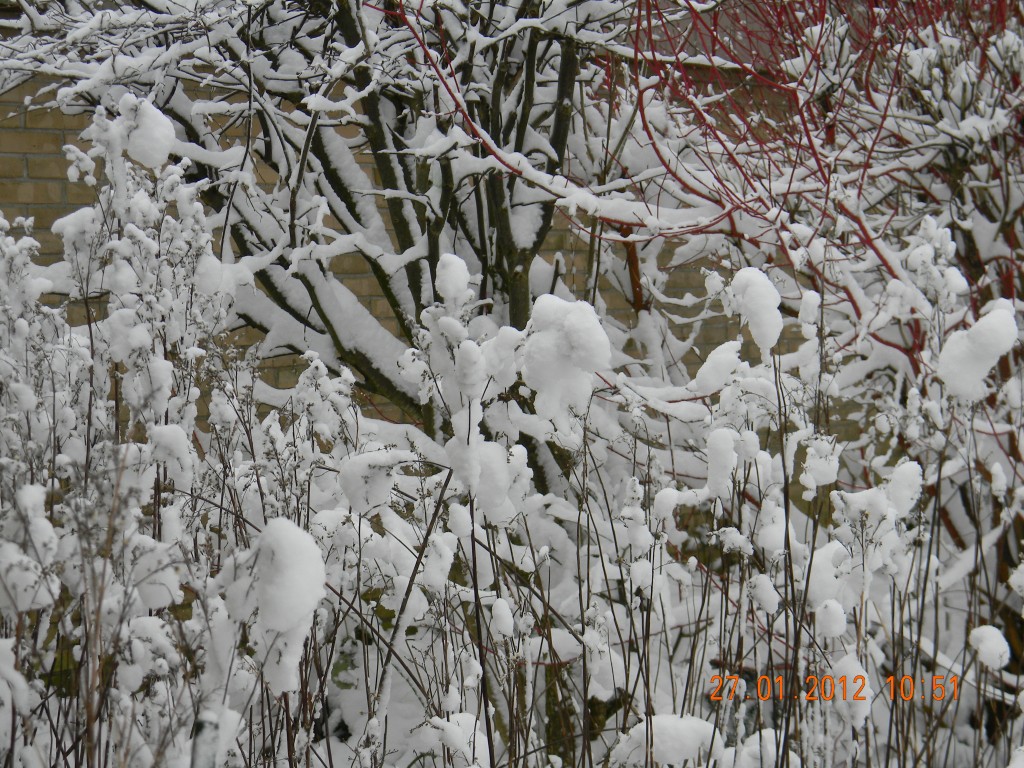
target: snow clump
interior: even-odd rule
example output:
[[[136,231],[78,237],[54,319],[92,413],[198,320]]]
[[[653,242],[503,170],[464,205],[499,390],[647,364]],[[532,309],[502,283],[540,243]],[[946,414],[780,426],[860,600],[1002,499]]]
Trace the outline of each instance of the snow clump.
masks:
[[[755,267],[747,267],[738,271],[731,284],[734,309],[738,311],[743,322],[748,325],[754,341],[760,350],[764,361],[770,359],[770,351],[777,343],[783,329],[783,320],[778,308],[781,303],[781,296],[766,274]]]
[[[493,631],[502,636],[506,637],[510,637],[514,635],[514,617],[508,602],[502,598],[496,598],[491,608],[492,620],[491,627]]]
[[[846,614],[841,604],[836,599],[825,599],[815,611],[816,633],[821,639],[827,639],[840,637],[845,632],[847,623]]]
[[[770,614],[774,614],[778,609],[780,602],[780,596],[771,579],[767,574],[760,573],[753,576],[749,582],[749,589],[751,597],[758,607]]]
[[[174,126],[172,122],[148,101],[137,99],[133,94],[125,94],[119,102],[119,113],[133,119],[134,125],[127,137],[126,151],[130,158],[136,162],[151,169],[159,169],[166,164],[176,141]]]
[[[298,668],[305,638],[311,628],[315,609],[325,594],[326,571],[319,546],[311,535],[285,518],[270,519],[261,534],[258,547],[256,595],[259,612],[255,630],[268,657],[264,675],[275,695],[298,688]]]
[[[642,722],[631,728],[612,750],[610,761],[612,765],[647,765],[647,744],[651,743],[651,756],[656,763],[678,765],[690,760],[702,760],[708,757],[716,759],[722,755],[723,742],[721,734],[712,724],[696,717],[687,715],[660,714],[650,717],[651,736],[648,741],[648,722]]]
[[[972,649],[977,653],[979,661],[984,665],[992,669],[1001,669],[1010,661],[1010,648],[1001,631],[996,627],[989,625],[983,625],[973,629],[969,636],[969,643]]]
[[[984,379],[1001,357],[1011,350],[1019,337],[1013,306],[1008,300],[1000,299],[990,305],[987,313],[969,329],[953,332],[946,341],[939,358],[937,372],[949,395],[974,402],[980,400],[987,392]]]
[[[538,415],[557,422],[564,420],[568,409],[583,410],[592,394],[592,373],[611,366],[611,349],[609,340],[593,307],[582,301],[569,302],[548,294],[537,299],[530,319],[524,353],[524,381],[536,394],[535,404]]]
[[[5,638],[0,640],[0,737],[6,745],[13,737],[8,725],[15,723],[19,714],[27,714],[30,706],[31,696],[29,685],[18,669],[17,657],[14,652],[15,638]]]
[[[435,284],[437,291],[446,304],[456,310],[460,309],[465,303],[472,299],[473,293],[470,287],[470,273],[464,260],[453,254],[443,254],[438,261]]]
[[[832,665],[831,674],[835,680],[845,678],[849,684],[847,698],[835,697],[834,706],[837,713],[851,728],[858,729],[863,726],[871,712],[871,703],[874,697],[874,693],[869,684],[870,678],[867,672],[856,656],[852,654],[848,654]],[[865,687],[860,691],[860,686],[863,681]]]

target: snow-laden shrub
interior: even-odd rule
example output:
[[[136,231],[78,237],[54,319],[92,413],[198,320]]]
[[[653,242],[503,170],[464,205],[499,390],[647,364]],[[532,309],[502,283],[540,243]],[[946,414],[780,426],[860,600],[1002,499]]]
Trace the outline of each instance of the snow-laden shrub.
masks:
[[[68,148],[72,177],[96,190],[96,203],[57,222],[65,258],[42,268],[30,237],[0,241],[0,757],[26,765],[509,765],[550,766],[1000,763],[1019,734],[1020,597],[1024,591],[1015,539],[1021,503],[1019,292],[1019,21],[988,30],[969,14],[905,24],[904,9],[766,2],[779,55],[753,66],[727,44],[699,62],[728,77],[700,87],[666,50],[672,30],[717,29],[688,15],[728,13],[732,4],[673,4],[656,34],[620,1],[522,6],[200,2],[93,9],[90,3],[34,9],[5,42],[0,78],[38,69],[63,78],[53,102],[64,109],[97,108],[83,148]],[[569,289],[568,260],[535,258],[554,218],[565,214],[589,249],[581,301]],[[389,333],[335,268],[353,253],[363,259],[396,326]],[[697,256],[708,260],[700,295],[670,296],[663,268],[689,268]],[[302,356],[297,385],[279,390],[265,383],[260,364],[285,352]],[[737,72],[771,84],[786,108],[735,110],[747,97]],[[605,302],[618,285],[636,317],[615,321]],[[400,424],[369,416],[365,395],[401,410]],[[708,329],[731,316],[723,342],[711,345]],[[247,347],[232,342],[243,325],[262,335]],[[670,266],[659,255],[667,236],[677,248]]]

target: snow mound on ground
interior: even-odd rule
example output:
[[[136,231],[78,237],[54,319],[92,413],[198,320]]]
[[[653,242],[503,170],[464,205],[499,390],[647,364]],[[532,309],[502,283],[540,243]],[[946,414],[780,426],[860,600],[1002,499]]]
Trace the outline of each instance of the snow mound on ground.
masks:
[[[319,546],[311,535],[285,518],[274,518],[267,523],[260,537],[258,549],[256,594],[259,613],[255,631],[262,641],[262,651],[268,655],[263,674],[275,695],[299,687],[298,670],[304,640],[311,628],[315,609],[325,594],[326,571]]]
[[[689,760],[700,760],[707,757],[716,758],[722,755],[723,742],[722,736],[712,724],[696,717],[687,715],[661,714],[650,717],[652,756],[656,763],[677,765]],[[647,765],[648,722],[643,722],[631,728],[612,750],[610,761],[613,765]]]
[[[969,634],[969,643],[972,649],[977,653],[979,661],[987,667],[994,669],[1001,669],[1010,661],[1010,648],[1001,631],[996,627],[989,625],[984,625],[976,628]]]
[[[735,309],[739,312],[743,322],[748,325],[754,341],[760,350],[764,361],[769,360],[771,350],[779,340],[783,327],[783,320],[778,308],[781,303],[780,294],[765,273],[755,267],[747,267],[738,271],[730,285]]]
[[[1010,351],[1018,339],[1018,331],[1012,304],[1006,300],[998,300],[990,306],[989,311],[968,330],[955,332],[947,339],[939,357],[937,373],[945,385],[949,395],[972,401],[980,400],[986,393],[985,378],[1003,355]]]

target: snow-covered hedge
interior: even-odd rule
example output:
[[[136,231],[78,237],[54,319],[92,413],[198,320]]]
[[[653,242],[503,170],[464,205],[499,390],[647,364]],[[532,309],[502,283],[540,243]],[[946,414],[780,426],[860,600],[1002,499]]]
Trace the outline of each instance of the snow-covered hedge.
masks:
[[[764,3],[779,13],[776,67],[745,68],[734,47],[689,63],[690,43],[666,53],[667,37],[719,10],[685,3],[664,9],[659,30],[617,0],[529,5],[198,2],[29,6],[0,49],[0,78],[59,77],[52,104],[95,114],[79,145],[67,147],[70,179],[94,189],[97,201],[56,223],[65,254],[48,267],[17,222],[0,228],[0,764],[31,766],[501,766],[1005,764],[1022,737],[1017,675],[1024,658],[1019,557],[1022,397],[1019,330],[1021,12],[982,22],[970,9],[931,9],[927,19],[839,4]],[[568,290],[563,268],[534,260],[555,215],[569,218],[590,250],[585,302]],[[768,80],[793,109],[729,114],[744,92],[697,89],[683,62]],[[361,254],[398,326],[391,334],[330,267],[337,257]],[[706,259],[701,295],[670,296],[660,254],[669,242],[676,267]],[[296,386],[278,390],[261,379],[261,362],[290,351],[303,359]],[[358,408],[362,393],[389,400],[407,418],[393,423]],[[618,284],[636,311],[635,323],[612,319],[604,299]],[[703,332],[723,314],[739,319],[740,335],[713,346]],[[263,333],[253,347],[231,343],[244,324]],[[356,161],[365,150],[376,178]]]

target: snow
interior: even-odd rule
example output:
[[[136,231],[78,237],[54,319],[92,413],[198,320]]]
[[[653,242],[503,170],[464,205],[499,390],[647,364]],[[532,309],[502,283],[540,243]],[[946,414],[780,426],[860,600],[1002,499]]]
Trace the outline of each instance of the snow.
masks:
[[[800,322],[809,325],[814,325],[818,323],[821,304],[821,295],[816,291],[809,290],[803,292],[798,315]]]
[[[578,657],[583,652],[583,648],[579,640],[567,630],[559,628],[550,629],[550,642],[546,636],[530,637],[527,646],[527,656],[532,663],[539,665],[546,664],[553,660],[566,662]]]
[[[19,666],[15,654],[15,638],[0,638],[0,736],[6,745],[12,743],[14,738],[9,726],[15,722],[19,716],[27,716],[30,704],[29,685],[19,670]]]
[[[714,348],[709,354],[688,386],[696,395],[707,396],[722,390],[741,363],[739,355],[741,344],[737,341],[728,341]]]
[[[457,309],[471,299],[473,294],[469,288],[470,274],[466,263],[460,258],[452,254],[443,254],[438,261],[435,285],[438,293],[448,305]]]
[[[1013,305],[1005,300],[999,300],[988,306],[988,311],[968,330],[955,331],[947,339],[940,354],[937,367],[937,375],[945,385],[947,394],[973,402],[981,399],[987,392],[985,378],[1003,355],[1010,351],[1017,342],[1018,332]]]
[[[771,134],[819,119],[821,83],[839,90],[830,100],[844,129],[838,150],[816,130],[765,135],[723,109],[733,84],[666,99],[665,82],[576,76],[569,98],[555,104],[564,33],[576,39],[584,71],[596,52],[628,53],[631,4],[538,3],[481,15],[456,2],[389,24],[379,8],[359,16],[362,41],[353,49],[321,40],[319,15],[270,4],[253,16],[245,4],[156,1],[127,13],[95,4],[23,3],[22,34],[6,37],[0,61],[20,77],[35,67],[65,110],[94,112],[81,149],[69,147],[70,175],[92,203],[53,226],[63,240],[63,259],[0,222],[0,626],[16,628],[20,642],[0,641],[0,742],[23,750],[10,759],[27,767],[73,755],[75,734],[89,733],[56,674],[66,654],[85,669],[111,670],[102,723],[108,763],[207,768],[257,762],[560,768],[547,731],[556,718],[580,744],[588,705],[609,715],[600,737],[585,745],[595,764],[884,765],[894,701],[799,702],[796,722],[811,726],[776,730],[778,706],[751,701],[718,704],[699,694],[713,672],[742,674],[749,685],[783,656],[806,672],[879,684],[898,659],[921,653],[928,671],[957,675],[982,697],[1015,703],[1012,679],[993,673],[1009,657],[1007,643],[994,626],[969,631],[957,619],[977,601],[976,585],[999,582],[997,555],[1024,503],[1012,437],[1022,432],[1022,382],[1016,317],[1023,306],[1000,275],[1013,266],[1022,222],[981,212],[1021,211],[1021,159],[988,139],[1010,130],[1005,73],[1020,70],[1024,45],[1012,29],[993,40],[962,38],[944,10],[906,56],[872,57],[872,100],[845,75],[847,22],[789,19],[795,111],[757,124]],[[953,763],[1011,759],[1007,739],[960,751],[967,710],[927,706],[926,718],[911,718],[905,743],[935,744]],[[525,328],[510,328],[509,280],[526,278],[536,300]],[[636,244],[648,307],[634,313],[622,241]],[[945,164],[951,142],[970,156],[954,196]],[[265,44],[248,49],[236,34],[247,23]],[[452,61],[437,56],[439,8]],[[515,69],[499,84],[496,65],[510,51]],[[687,13],[686,4],[665,4],[670,27]],[[942,500],[943,520],[932,526],[926,500]],[[906,98],[909,70],[928,99]],[[569,127],[565,151],[552,141],[552,126]],[[1006,586],[1024,595],[1024,565]],[[538,48],[523,36],[558,32]],[[311,365],[296,383],[290,359]],[[537,236],[553,209],[553,238]],[[490,100],[486,124],[473,100]]]
[[[748,327],[755,343],[761,351],[763,361],[770,360],[771,351],[780,338],[783,326],[782,316],[778,309],[781,303],[781,296],[766,274],[755,267],[746,267],[739,270],[732,280],[731,287],[734,308]]]
[[[153,451],[153,458],[163,463],[166,469],[168,477],[178,488],[187,488],[191,486],[193,478],[193,460],[191,447],[189,439],[182,428],[176,424],[152,425],[148,428],[148,438]]]
[[[838,601],[841,606],[843,600],[844,574],[849,571],[851,555],[846,546],[839,540],[831,540],[815,550],[812,567],[807,576],[806,594],[811,606],[819,606],[830,600]]]
[[[476,716],[468,712],[453,712],[444,717],[433,717],[428,721],[430,727],[434,730],[437,746],[442,746],[452,754],[454,768],[466,768],[466,766],[475,766],[479,768],[488,768],[487,738]],[[427,744],[419,744],[420,749],[431,746]]]
[[[263,673],[274,694],[296,689],[299,685],[298,666],[302,654],[303,642],[311,627],[314,611],[326,594],[325,586],[326,572],[320,549],[313,537],[286,518],[280,517],[268,521],[259,538],[256,566],[256,601],[258,616],[255,630],[268,657]]]
[[[969,284],[959,269],[951,266],[944,269],[943,276],[946,288],[949,292],[955,295],[963,295],[967,294],[970,288]]]
[[[225,706],[214,709],[204,709],[196,719],[196,733],[192,742],[190,768],[214,768],[225,765],[243,724],[241,715]]]
[[[214,768],[217,764],[217,750],[219,739],[219,716],[213,711],[204,711],[196,718],[195,733],[192,743],[191,754],[191,765],[195,768]]]
[[[46,517],[45,509],[46,491],[43,486],[35,484],[25,484],[18,489],[15,495],[15,501],[18,512],[16,525],[11,529],[12,539],[26,539],[27,550],[42,567],[50,566],[54,559],[58,548],[58,539],[53,525]],[[0,564],[0,570],[4,565]]]
[[[733,473],[736,467],[738,459],[735,449],[736,434],[732,429],[720,428],[712,431],[707,438],[707,490],[710,495],[725,499],[732,495]]]
[[[746,738],[740,747],[736,748],[734,752],[734,760],[731,764],[731,768],[763,768],[784,765],[790,768],[800,768],[802,764],[799,758],[791,750],[784,756],[780,754],[780,748],[784,741],[784,735],[773,729],[764,729],[754,733]],[[730,766],[728,758],[722,762]]]
[[[145,100],[139,100],[131,94],[125,94],[120,100],[118,110],[121,115],[129,118],[131,127],[127,138],[126,151],[133,160],[151,169],[161,169],[167,162],[170,154],[175,145],[175,131],[173,123],[151,103]]]
[[[447,524],[450,531],[458,537],[468,537],[471,533],[473,528],[472,523],[472,519],[469,511],[465,506],[458,504],[453,504],[449,507]]]
[[[10,614],[21,613],[46,607],[52,604],[58,593],[58,584],[55,575],[45,573],[39,562],[27,554],[15,542],[0,540],[0,614]]]
[[[514,620],[512,612],[507,601],[503,598],[496,598],[491,607],[491,630],[504,637],[512,637],[514,634]]]
[[[835,680],[845,676],[847,683],[847,699],[842,699],[838,692],[833,703],[836,711],[851,728],[858,729],[864,725],[870,715],[874,692],[870,685],[872,678],[856,656],[852,653],[844,656],[832,664],[830,673]],[[860,695],[865,700],[854,699],[861,682],[858,678],[862,679],[866,685]]]
[[[791,521],[787,526],[785,510],[772,499],[766,499],[758,513],[756,529],[753,536],[754,543],[763,550],[771,558],[776,558],[789,547],[795,560],[799,561],[806,557],[806,547],[800,543]]]
[[[816,489],[821,486],[829,486],[837,480],[839,469],[839,448],[834,441],[818,437],[808,440],[806,444],[807,453],[799,480],[801,484],[807,489],[802,495],[805,500],[810,501],[817,495]]]
[[[711,723],[691,715],[657,714],[631,728],[616,744],[611,753],[610,760],[612,765],[648,765],[647,752],[648,738],[651,746],[651,756],[656,763],[678,765],[689,760],[700,761],[721,757],[724,744],[721,734]]]
[[[157,610],[178,602],[182,599],[180,564],[180,552],[178,543],[160,543],[150,537],[140,534],[133,541],[133,562],[134,586],[142,603],[150,610]]]
[[[551,295],[544,295],[537,299],[527,328],[523,362],[523,377],[527,385],[536,392],[535,406],[538,414],[563,425],[570,409],[579,412],[585,409],[593,389],[592,373],[611,366],[611,349],[609,340],[593,307],[582,301],[569,302]]]
[[[0,689],[0,704],[6,707],[12,704],[21,712],[29,702],[29,688],[22,674],[18,671],[14,649],[16,638],[0,638],[0,682],[6,690]]]
[[[653,564],[648,560],[644,559],[640,559],[630,563],[628,571],[628,575],[631,592],[635,594],[639,593],[647,597],[651,597],[655,579]]]
[[[46,494],[46,490],[43,486],[36,484],[25,484],[18,489],[16,493],[15,500],[20,512],[26,515],[33,516],[40,516],[44,514],[44,509]]]
[[[346,457],[339,469],[339,482],[349,503],[360,513],[370,513],[387,504],[391,496],[392,485],[391,479],[398,466],[406,462],[416,462],[417,456],[410,451],[395,451],[381,448]]]
[[[727,553],[737,551],[748,556],[752,555],[754,551],[749,539],[736,528],[732,526],[719,529],[717,533],[722,545],[723,551]]]
[[[972,630],[969,636],[969,645],[976,653],[980,663],[989,668],[995,670],[1002,669],[1010,660],[1010,648],[1002,632],[996,627],[989,625],[982,625]]]
[[[923,473],[919,464],[915,461],[905,461],[897,466],[892,472],[886,482],[885,487],[887,494],[897,515],[902,518],[908,516],[914,509],[921,495],[923,486]]]
[[[324,566],[319,547],[313,537],[286,518],[280,517],[269,520],[259,538],[259,573],[258,600],[261,626],[275,631],[286,632],[308,620],[325,593],[324,582]]]
[[[766,574],[762,573],[753,575],[748,584],[749,594],[758,607],[769,614],[775,614],[779,607],[781,598],[770,577]]]
[[[847,618],[843,607],[837,600],[830,598],[822,602],[815,611],[815,632],[818,637],[824,639],[834,639],[842,636],[846,629]]]

